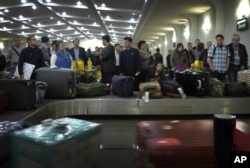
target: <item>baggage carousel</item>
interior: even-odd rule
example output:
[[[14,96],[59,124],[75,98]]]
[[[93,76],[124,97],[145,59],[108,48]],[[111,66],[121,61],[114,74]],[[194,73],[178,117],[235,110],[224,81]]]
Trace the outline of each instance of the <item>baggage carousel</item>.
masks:
[[[250,97],[233,98],[233,97],[216,98],[212,97],[189,97],[186,99],[162,98],[163,99],[150,99],[148,103],[145,103],[144,100],[136,96],[129,98],[123,98],[117,97],[113,95],[104,96],[95,98],[79,98],[63,100],[47,100],[47,103],[36,110],[24,118],[25,121],[35,124],[46,118],[57,118],[65,116],[77,116],[77,115],[85,117],[98,116],[99,120],[100,118],[110,116],[110,117],[115,116],[121,119],[123,119],[125,116],[130,118],[140,118],[144,116],[158,117],[160,118],[165,117],[169,117],[174,116],[178,118],[182,116],[186,116],[189,118],[196,116],[213,116],[213,114],[225,114],[246,115],[250,114],[249,105],[250,101]]]

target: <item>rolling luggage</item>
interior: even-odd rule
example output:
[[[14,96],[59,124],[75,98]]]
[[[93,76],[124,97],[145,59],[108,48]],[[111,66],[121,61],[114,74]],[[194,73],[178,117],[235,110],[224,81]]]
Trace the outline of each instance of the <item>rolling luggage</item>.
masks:
[[[149,92],[149,97],[152,98],[160,98],[162,97],[161,88],[160,84],[157,82],[148,82],[144,83],[140,83],[139,88],[139,92],[140,96],[144,96],[145,94],[145,92]]]
[[[7,91],[3,90],[1,91],[0,92],[0,112],[1,112],[5,111],[8,105],[9,100],[9,96]]]
[[[210,96],[217,97],[221,97],[225,96],[225,84],[216,78],[209,78],[209,86],[208,93]]]
[[[62,69],[64,68],[58,69],[44,68],[40,68],[35,71],[36,75],[36,80],[46,82],[48,85],[45,95],[45,97],[50,98],[71,98],[76,96],[76,73],[74,70],[68,69]]]
[[[247,70],[238,71],[238,78],[237,82],[246,82],[249,88],[250,86],[250,70],[249,69]]]
[[[11,133],[15,132],[14,131],[29,127],[29,124],[26,123],[22,121],[3,121],[5,122],[0,122],[0,157],[0,167],[5,167],[2,165],[7,165],[7,164],[10,160],[11,141]]]
[[[121,97],[128,97],[133,96],[133,85],[134,81],[132,77],[128,76],[118,76],[116,75],[112,77],[112,90],[113,94]]]
[[[144,161],[144,164],[152,163],[155,167],[174,168],[183,168],[181,167],[190,168],[211,168],[215,167],[214,163],[213,140],[213,120],[182,120],[178,121],[174,121],[142,121],[137,124],[136,139],[138,145],[142,150],[142,157]]]
[[[47,122],[18,131],[14,132],[12,135],[11,148],[12,160],[13,168],[33,168],[37,167],[42,168],[84,168],[82,167],[91,168],[99,168],[98,163],[98,153],[100,149],[100,142],[101,124],[86,121],[82,120],[65,117],[54,120],[51,122]]]
[[[77,96],[80,97],[89,97],[100,96],[107,95],[109,92],[109,87],[105,84],[97,82],[92,82],[94,83],[81,83],[76,86]]]
[[[205,96],[207,95],[209,84],[209,74],[206,72],[195,71],[189,70],[185,70],[187,71],[183,71],[175,72],[176,83],[177,82],[183,86],[184,91],[187,95],[194,96],[199,96],[197,97]]]
[[[11,80],[0,80],[0,90],[5,90],[8,92],[9,96],[9,100],[8,107],[9,109],[28,110],[34,107],[36,103],[36,90],[35,81],[33,80],[13,80],[9,79]]]

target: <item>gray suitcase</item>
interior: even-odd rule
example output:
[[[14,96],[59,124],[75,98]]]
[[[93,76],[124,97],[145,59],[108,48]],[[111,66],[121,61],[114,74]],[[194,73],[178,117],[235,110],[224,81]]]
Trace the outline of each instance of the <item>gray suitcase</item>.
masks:
[[[46,82],[48,85],[45,96],[47,98],[71,98],[76,96],[76,73],[74,70],[68,69],[58,69],[44,68],[40,68],[35,71],[36,75],[36,80]]]

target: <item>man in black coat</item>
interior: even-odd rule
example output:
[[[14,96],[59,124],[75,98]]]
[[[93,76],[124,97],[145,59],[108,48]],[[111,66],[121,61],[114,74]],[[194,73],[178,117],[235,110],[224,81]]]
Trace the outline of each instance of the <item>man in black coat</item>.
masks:
[[[120,57],[120,67],[121,75],[127,76],[131,76],[137,78],[137,77],[140,73],[139,64],[140,66],[140,58],[139,51],[135,48],[132,47],[132,38],[130,37],[125,37],[124,40],[124,45],[126,49],[121,52]],[[134,80],[134,90],[138,90],[139,84],[139,80]]]
[[[69,50],[70,55],[71,55],[73,60],[83,59],[81,60],[83,60],[85,65],[87,65],[87,61],[88,59],[85,52],[85,48],[81,47],[79,47],[80,41],[79,43],[79,39],[74,39],[73,41],[74,47],[70,49]]]
[[[37,46],[37,40],[34,35],[32,35],[27,38],[28,47],[24,48],[21,52],[20,57],[18,63],[18,70],[20,77],[20,79],[23,79],[24,75],[23,68],[24,62],[35,65],[35,69],[37,69],[41,67],[45,67],[46,66],[42,52]],[[35,79],[35,74],[33,73],[31,77],[31,79]]]
[[[102,42],[105,47],[104,48],[102,52],[100,57],[101,63],[102,74],[102,78],[101,82],[106,84],[107,83],[111,84],[113,75],[114,75],[115,70],[114,65],[115,67],[115,53],[114,46],[110,44],[110,36],[108,35],[106,35],[102,37]]]
[[[247,69],[248,67],[248,56],[247,51],[245,45],[241,44],[240,41],[240,36],[237,34],[233,34],[232,41],[228,46],[229,51],[231,55],[230,59],[230,63],[229,67],[228,72],[229,81],[232,82],[236,82],[237,80],[237,74],[239,70]]]

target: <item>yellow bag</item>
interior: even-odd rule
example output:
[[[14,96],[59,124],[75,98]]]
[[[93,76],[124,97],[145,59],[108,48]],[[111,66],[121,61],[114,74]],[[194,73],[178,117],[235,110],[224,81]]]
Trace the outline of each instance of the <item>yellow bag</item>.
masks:
[[[77,68],[81,70],[84,70],[84,64],[83,60],[77,60]]]

